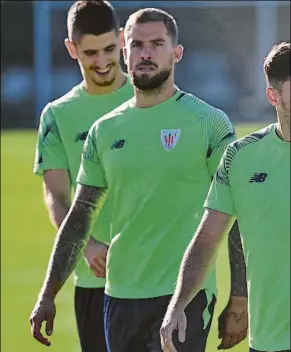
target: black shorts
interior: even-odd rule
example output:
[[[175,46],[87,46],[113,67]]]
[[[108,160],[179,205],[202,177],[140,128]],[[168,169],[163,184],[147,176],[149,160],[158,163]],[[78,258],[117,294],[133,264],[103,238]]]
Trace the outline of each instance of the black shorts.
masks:
[[[267,352],[265,351],[261,351],[255,350],[251,348],[250,348],[249,352]],[[290,350],[282,350],[280,351],[273,351],[276,352],[291,352]]]
[[[82,352],[107,352],[105,339],[104,328],[104,288],[87,288],[75,287],[75,312],[80,343]]]
[[[148,299],[119,299],[110,297],[105,295],[104,313],[105,325],[105,332],[108,352],[161,352],[160,335],[160,328],[170,300],[172,296],[165,296]],[[205,291],[200,291],[193,301],[187,307],[185,311],[187,318],[186,343],[181,343],[178,341],[177,332],[174,332],[173,340],[176,347],[179,352],[204,352],[212,320],[216,298],[211,295],[211,302],[207,302],[207,297]],[[205,324],[203,318],[205,311],[208,318]]]

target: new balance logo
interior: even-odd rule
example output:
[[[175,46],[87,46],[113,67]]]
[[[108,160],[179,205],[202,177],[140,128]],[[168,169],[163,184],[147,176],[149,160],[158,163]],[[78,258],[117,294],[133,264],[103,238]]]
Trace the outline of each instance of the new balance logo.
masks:
[[[123,147],[125,142],[125,140],[117,140],[112,144],[111,149],[119,149]]]
[[[77,137],[76,135],[75,140],[76,142],[81,141],[85,141],[87,137],[88,133],[88,131],[85,132],[77,134]]]
[[[255,182],[256,183],[261,183],[265,181],[267,177],[267,173],[254,173],[254,174],[249,181],[251,183]]]

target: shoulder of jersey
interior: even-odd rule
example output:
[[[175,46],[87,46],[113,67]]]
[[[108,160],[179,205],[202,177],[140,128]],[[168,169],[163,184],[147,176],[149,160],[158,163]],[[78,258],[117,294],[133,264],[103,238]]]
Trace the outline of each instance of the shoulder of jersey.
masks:
[[[259,143],[267,136],[270,134],[273,124],[271,124],[261,129],[247,135],[230,143],[227,148],[226,153],[226,157],[228,160],[228,162],[230,165],[233,160],[242,150],[246,150],[248,147],[257,145]]]
[[[259,130],[253,132],[241,138],[234,141],[235,142],[230,143],[229,147],[237,149],[237,151],[241,150],[245,148],[261,141],[267,136],[269,135],[274,124],[271,124]]]
[[[62,109],[62,108],[71,104],[75,102],[78,97],[80,96],[79,89],[79,85],[78,85],[74,87],[68,92],[62,96],[53,101],[48,103],[46,107],[48,110],[48,108],[55,109]]]
[[[220,168],[218,168],[216,173],[215,178],[217,182],[225,184],[229,186],[228,176],[230,168],[232,167],[234,161],[240,154],[241,150],[245,150],[250,146],[254,146],[254,144],[258,143],[264,139],[268,135],[269,135],[272,127],[272,123],[271,125],[259,130],[252,133],[229,144],[225,152],[224,156],[223,161]],[[245,167],[245,162],[239,164],[243,167]],[[249,155],[254,156],[253,149]]]
[[[184,108],[194,115],[200,118],[209,118],[214,117],[219,115],[222,116],[226,116],[226,114],[221,110],[213,106],[201,99],[190,93],[189,93],[182,91],[178,98],[177,97],[177,102],[181,104]]]
[[[102,124],[111,123],[119,120],[117,118],[125,114],[128,109],[131,109],[131,103],[133,98],[130,98],[130,99],[123,103],[119,106],[113,110],[96,121],[94,124],[99,126]]]

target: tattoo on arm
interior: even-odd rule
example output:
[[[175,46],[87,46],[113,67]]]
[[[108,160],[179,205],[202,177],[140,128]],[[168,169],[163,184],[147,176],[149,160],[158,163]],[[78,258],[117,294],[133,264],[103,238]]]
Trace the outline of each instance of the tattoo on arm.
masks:
[[[45,282],[42,290],[42,294],[54,298],[74,269],[82,253],[82,251],[89,239],[89,235],[92,222],[96,214],[100,209],[100,203],[99,201],[105,189],[81,185],[77,187],[77,188],[72,205],[58,232],[53,250],[51,256]]]
[[[229,258],[230,262],[231,280],[231,295],[243,297],[247,297],[246,269],[245,261],[244,256],[241,239],[239,231],[238,223],[236,220],[229,234],[228,239]]]
[[[188,305],[198,292],[211,269],[214,265],[216,260],[219,248],[223,240],[223,236],[229,227],[231,222],[231,216],[211,209],[206,209],[197,230],[184,255],[180,269],[177,282],[176,289],[170,304],[171,308],[175,306],[184,309]]]
[[[205,243],[203,233],[199,233],[196,238],[192,240],[185,253],[181,266],[176,290],[173,301],[173,304],[179,302],[185,307],[188,305],[198,292],[209,271],[213,265],[213,262],[216,256],[217,248],[216,244]]]

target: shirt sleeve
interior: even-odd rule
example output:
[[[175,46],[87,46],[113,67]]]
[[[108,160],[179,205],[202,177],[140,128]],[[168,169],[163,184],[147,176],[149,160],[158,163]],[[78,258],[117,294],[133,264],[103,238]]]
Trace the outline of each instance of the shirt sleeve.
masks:
[[[215,175],[210,188],[207,198],[204,204],[204,207],[219,211],[223,213],[227,214],[231,216],[236,216],[232,192],[231,187],[230,176],[229,174],[233,159],[235,155],[235,151],[233,147],[229,146],[225,151],[221,159]]]
[[[54,115],[49,105],[47,105],[44,109],[41,115],[37,138],[34,166],[33,170],[34,174],[40,175],[42,176],[44,171],[52,169],[65,169],[69,170],[69,166],[67,157],[60,135],[57,123]]]
[[[211,137],[209,143],[207,155],[207,163],[209,172],[212,177],[215,175],[218,165],[225,150],[228,145],[236,139],[236,136],[234,128],[227,115],[222,111],[217,109],[217,113],[213,117],[211,123]]]
[[[91,127],[85,142],[82,153],[81,163],[77,178],[77,183],[90,186],[103,188],[107,188],[105,173],[98,154],[98,140],[100,132],[98,122]]]

